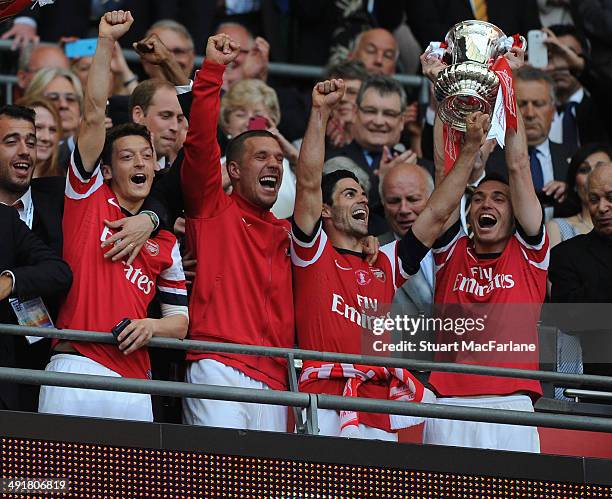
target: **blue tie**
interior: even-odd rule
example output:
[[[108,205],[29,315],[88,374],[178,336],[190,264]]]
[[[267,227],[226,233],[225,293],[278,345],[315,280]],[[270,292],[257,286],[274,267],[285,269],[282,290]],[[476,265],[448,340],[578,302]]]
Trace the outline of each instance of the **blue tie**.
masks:
[[[563,143],[573,154],[578,148],[578,133],[576,120],[573,111],[577,104],[576,102],[570,102],[565,103],[562,107],[563,111],[562,125]]]
[[[542,165],[538,157],[538,150],[533,147],[529,147],[530,164],[531,174],[534,186],[536,193],[541,192],[544,184],[543,179]]]
[[[381,157],[381,152],[375,152],[365,151],[364,149],[364,154],[370,168],[376,168]]]

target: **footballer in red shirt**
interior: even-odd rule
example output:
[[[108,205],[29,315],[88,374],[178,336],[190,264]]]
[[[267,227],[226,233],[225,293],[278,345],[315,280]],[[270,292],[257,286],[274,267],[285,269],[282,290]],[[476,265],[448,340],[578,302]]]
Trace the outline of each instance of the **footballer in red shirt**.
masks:
[[[457,347],[438,354],[437,359],[456,363],[532,369],[538,369],[537,324],[546,290],[546,279],[549,257],[549,242],[544,229],[542,210],[533,185],[523,121],[519,112],[517,132],[508,127],[505,138],[505,151],[509,180],[498,176],[487,176],[481,181],[473,194],[467,218],[473,230],[473,237],[469,239],[457,222],[433,247],[436,280],[435,297],[436,307],[445,315],[455,318],[481,320],[483,325],[476,331],[460,335],[438,332],[438,345],[449,345],[457,340]],[[533,401],[542,394],[538,380],[432,372],[429,381],[438,396],[438,403],[443,404],[513,410],[533,412]],[[464,446],[533,452],[539,452],[538,428],[464,421],[431,419],[425,423],[424,443]],[[435,125],[436,165],[443,163],[443,134],[439,118]]]
[[[106,223],[137,213],[149,193],[154,175],[155,159],[149,132],[142,126],[130,124],[112,128],[107,135],[104,126],[106,102],[110,85],[110,64],[115,42],[127,32],[133,21],[130,12],[116,11],[102,16],[96,53],[93,60],[85,98],[84,115],[67,178],[63,224],[64,242],[64,257],[74,272],[73,286],[59,312],[58,327],[111,333],[111,329],[124,318],[132,320],[118,336],[118,345],[77,342],[54,342],[55,353],[46,369],[50,371],[150,379],[150,363],[146,345],[152,336],[185,337],[188,324],[185,280],[176,239],[170,232],[162,230],[157,236],[146,241],[143,249],[132,262],[111,260],[100,245],[113,235]],[[151,399],[145,394],[110,392],[46,386],[41,390],[39,411],[43,412],[123,419],[152,420]],[[147,307],[156,295],[160,298],[163,319],[147,319]]]
[[[322,177],[326,126],[332,109],[341,99],[344,92],[344,81],[332,80],[317,84],[313,90],[311,115],[296,169],[297,185],[291,249],[294,279],[294,297],[298,343],[301,348],[341,353],[362,354],[370,350],[375,337],[372,333],[376,320],[386,317],[395,292],[410,276],[418,271],[420,262],[440,234],[463,194],[488,127],[488,115],[474,115],[467,133],[466,144],[452,172],[432,195],[426,207],[404,238],[384,246],[373,263],[369,264],[363,255],[363,242],[367,235],[369,208],[365,192],[351,171],[339,170]],[[300,391],[336,395],[355,396],[411,402],[433,401],[433,394],[406,370],[371,366],[305,361],[299,385]],[[319,410],[318,422],[321,434],[397,441],[397,430],[418,423],[421,419],[404,416],[358,413],[347,411]],[[380,80],[375,88],[378,93],[398,106],[402,105],[402,89],[391,80]]]

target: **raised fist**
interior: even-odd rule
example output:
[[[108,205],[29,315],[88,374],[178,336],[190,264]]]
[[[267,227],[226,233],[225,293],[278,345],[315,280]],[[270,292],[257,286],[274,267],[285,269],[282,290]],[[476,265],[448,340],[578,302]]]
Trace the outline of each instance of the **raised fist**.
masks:
[[[467,116],[466,123],[465,144],[473,146],[479,149],[485,142],[490,125],[489,119],[489,115],[478,111]]]
[[[312,108],[322,108],[330,111],[340,102],[344,95],[345,91],[345,82],[341,79],[333,79],[318,83],[313,87],[312,98]]]
[[[206,48],[206,60],[220,64],[227,65],[234,61],[240,53],[240,45],[236,40],[231,39],[229,35],[222,33],[211,37],[209,37]]]
[[[163,43],[157,34],[153,33],[142,40],[133,44],[133,48],[138,54],[143,62],[155,65],[159,65],[171,58],[172,54]]]
[[[105,13],[102,17],[99,26],[99,36],[117,41],[128,32],[134,21],[130,11],[119,10]]]

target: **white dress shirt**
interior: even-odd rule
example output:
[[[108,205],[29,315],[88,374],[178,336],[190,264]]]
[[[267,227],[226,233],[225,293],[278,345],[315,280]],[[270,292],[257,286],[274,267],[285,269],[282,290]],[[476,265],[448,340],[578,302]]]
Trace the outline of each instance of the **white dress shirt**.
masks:
[[[555,143],[559,144],[563,143],[563,112],[556,111],[552,122],[551,127],[549,134],[549,140]],[[580,104],[584,97],[585,93],[582,87],[569,97],[568,102],[574,102]],[[571,110],[575,118],[576,116],[576,106]]]

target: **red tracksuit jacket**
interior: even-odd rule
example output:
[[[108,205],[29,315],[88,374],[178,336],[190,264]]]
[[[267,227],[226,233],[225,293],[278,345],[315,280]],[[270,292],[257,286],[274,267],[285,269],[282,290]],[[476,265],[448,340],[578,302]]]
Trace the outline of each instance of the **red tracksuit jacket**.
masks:
[[[195,78],[189,130],[185,144],[181,178],[185,201],[188,241],[198,262],[190,300],[190,339],[280,347],[292,347],[294,343],[294,314],[292,290],[291,264],[289,254],[289,223],[277,219],[271,212],[252,205],[236,194],[227,196],[222,189],[220,150],[216,139],[222,79],[225,67],[211,62],[205,62]],[[211,358],[238,369],[247,375],[277,389],[285,389],[287,376],[286,361],[267,357],[189,351],[187,360]]]

